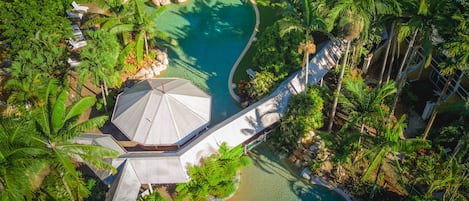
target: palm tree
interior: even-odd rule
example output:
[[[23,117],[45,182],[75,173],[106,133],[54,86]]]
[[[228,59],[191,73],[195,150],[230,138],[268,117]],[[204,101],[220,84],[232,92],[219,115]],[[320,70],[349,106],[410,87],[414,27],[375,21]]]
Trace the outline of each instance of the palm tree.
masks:
[[[301,66],[305,68],[305,93],[306,93],[308,82],[309,56],[310,54],[314,54],[316,51],[316,46],[313,38],[310,33],[314,31],[319,31],[327,34],[327,26],[323,15],[321,12],[325,9],[322,7],[326,6],[321,1],[315,2],[308,0],[303,0],[299,3],[301,4],[301,9],[297,9],[293,8],[293,2],[290,2],[290,11],[291,17],[285,18],[281,23],[281,36],[282,36],[291,31],[300,31],[304,33],[305,37],[304,42],[299,44],[298,51],[300,54],[303,53],[303,60]]]
[[[83,84],[90,78],[93,83],[98,86],[101,86],[102,96],[104,100],[104,104],[106,107],[107,86],[116,87],[120,87],[121,81],[119,71],[117,70],[118,58],[120,52],[119,43],[114,35],[105,31],[98,30],[93,32],[88,32],[90,37],[89,44],[82,49],[80,56],[82,61],[76,70],[79,74],[78,80]]]
[[[362,177],[362,181],[370,180],[373,173],[375,185],[379,182],[380,174],[393,174],[389,172],[386,172],[395,169],[393,168],[383,168],[384,165],[393,167],[392,166],[396,167],[398,171],[400,171],[399,158],[397,155],[399,153],[411,153],[423,148],[429,148],[430,146],[428,142],[422,139],[400,139],[400,135],[401,135],[405,127],[404,120],[405,122],[405,116],[402,116],[397,122],[393,123],[388,123],[385,127],[384,132],[375,136],[372,144],[370,148],[363,154],[363,159],[367,158],[371,160],[369,164]]]
[[[379,127],[378,122],[384,122],[384,118],[388,111],[386,110],[387,108],[383,103],[387,97],[391,96],[392,94],[396,93],[396,88],[394,87],[394,83],[389,83],[384,85],[380,88],[376,88],[372,89],[365,84],[364,80],[359,77],[354,79],[349,77],[345,79],[345,87],[346,91],[341,95],[339,99],[341,104],[345,110],[349,111],[350,125],[354,125],[357,122],[360,126],[360,133],[363,133],[366,124],[370,124],[375,127]]]
[[[445,84],[437,101],[435,106],[429,119],[425,130],[423,134],[423,139],[426,139],[435,119],[444,96],[446,96],[448,90],[456,70],[461,70],[467,72],[469,71],[469,32],[467,28],[467,24],[469,24],[469,15],[467,12],[457,13],[452,18],[459,21],[459,25],[453,30],[456,32],[448,41],[444,42],[443,48],[447,54],[448,58],[442,65],[443,69],[441,72],[445,75],[449,75]]]
[[[336,112],[338,103],[339,95],[341,90],[343,77],[345,73],[345,69],[347,64],[349,51],[350,47],[350,41],[347,41],[347,46],[341,70],[337,84],[337,86],[336,90],[334,94],[334,99],[333,103],[332,108],[330,119],[328,127],[328,132],[331,132],[332,130],[333,125]]]
[[[81,177],[75,168],[75,161],[80,159],[97,169],[106,170],[112,170],[115,174],[116,170],[111,165],[101,159],[105,158],[116,157],[118,153],[113,150],[99,146],[75,144],[72,140],[84,131],[101,126],[106,122],[108,116],[100,116],[79,122],[80,116],[88,109],[95,104],[96,100],[94,97],[85,97],[67,107],[67,92],[61,92],[55,97],[56,88],[53,81],[49,86],[46,94],[48,98],[46,105],[33,111],[32,115],[37,129],[38,135],[31,138],[46,147],[48,165],[51,171],[45,182],[51,185],[41,189],[44,194],[50,196],[57,198],[61,197],[71,200],[81,200],[89,194]]]
[[[164,40],[169,40],[169,36],[162,32],[157,30],[154,22],[162,13],[166,11],[167,7],[168,6],[164,6],[157,8],[158,9],[151,14],[144,10],[144,0],[136,0],[132,2],[136,9],[134,20],[134,27],[137,34],[135,40],[135,50],[137,58],[139,64],[143,59],[143,50],[145,50],[145,54],[148,55],[149,51],[148,38],[158,37]]]
[[[46,153],[42,145],[30,139],[37,134],[34,130],[33,123],[22,118],[15,118],[17,119],[0,117],[0,200],[31,200],[36,190],[40,187],[45,176],[49,170],[46,161],[43,157]]]

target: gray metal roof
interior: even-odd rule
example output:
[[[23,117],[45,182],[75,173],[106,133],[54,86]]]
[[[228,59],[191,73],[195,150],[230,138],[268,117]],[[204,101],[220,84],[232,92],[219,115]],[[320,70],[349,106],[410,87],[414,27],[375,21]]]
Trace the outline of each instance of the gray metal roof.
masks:
[[[208,125],[210,120],[211,98],[210,96],[187,80],[176,78],[160,78],[143,80],[118,96],[111,121],[131,140],[148,145],[179,145],[183,143],[192,136],[198,133]]]

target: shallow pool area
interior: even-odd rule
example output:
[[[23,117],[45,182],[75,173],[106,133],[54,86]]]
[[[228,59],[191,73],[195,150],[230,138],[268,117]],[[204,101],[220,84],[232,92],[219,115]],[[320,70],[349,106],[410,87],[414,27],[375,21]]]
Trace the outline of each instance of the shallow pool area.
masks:
[[[320,201],[341,201],[345,200],[343,197],[334,191],[324,187],[310,184],[297,176],[300,173],[292,167],[290,165],[286,159],[282,159],[271,150],[272,149],[264,144],[257,147],[250,152],[249,155],[253,161],[253,164],[244,168],[241,173],[241,182],[238,190],[234,196],[228,201],[268,201],[272,200],[291,201],[303,200]]]
[[[157,29],[166,33],[178,42],[178,45],[167,45],[170,65],[167,70],[163,75],[165,77],[179,77],[191,80],[195,84],[208,92],[212,97],[212,105],[211,124],[214,125],[231,116],[242,109],[237,104],[231,97],[228,90],[228,80],[231,69],[247,43],[254,28],[255,24],[255,16],[252,5],[243,0],[192,0],[184,5],[172,5],[158,18],[156,22]]]

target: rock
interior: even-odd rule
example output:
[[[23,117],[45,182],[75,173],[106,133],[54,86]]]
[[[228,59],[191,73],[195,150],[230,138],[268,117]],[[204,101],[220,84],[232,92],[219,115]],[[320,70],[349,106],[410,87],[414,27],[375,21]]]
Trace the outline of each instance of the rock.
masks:
[[[164,59],[162,62],[164,65],[168,65],[169,63],[169,61],[167,57],[165,58]]]
[[[301,163],[300,160],[296,160],[294,164],[295,164],[296,167],[301,167]]]
[[[316,144],[311,145],[309,148],[310,151],[312,152],[316,152],[316,150],[317,150],[319,146],[315,143]]]
[[[160,4],[164,6],[165,5],[171,4],[171,1],[169,0],[160,0]]]
[[[178,3],[182,3],[186,2],[186,0],[177,0]]]
[[[137,77],[144,77],[147,73],[148,75],[148,73],[147,69],[143,68],[139,70],[135,75],[135,77],[139,78]]]
[[[311,170],[310,172],[309,168],[305,167],[302,171],[300,175],[302,175],[300,176],[306,179],[309,180],[311,179]]]

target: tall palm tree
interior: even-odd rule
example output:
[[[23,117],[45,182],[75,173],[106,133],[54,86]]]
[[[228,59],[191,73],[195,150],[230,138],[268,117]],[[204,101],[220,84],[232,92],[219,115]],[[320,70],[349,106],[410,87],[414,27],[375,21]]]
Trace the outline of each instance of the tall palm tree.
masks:
[[[106,170],[112,170],[115,174],[116,170],[111,165],[101,159],[105,158],[116,157],[118,152],[100,146],[76,144],[71,141],[83,132],[87,130],[101,126],[106,122],[108,116],[102,116],[96,117],[79,122],[80,116],[88,109],[95,104],[96,99],[92,97],[85,97],[67,107],[67,92],[61,92],[55,97],[56,88],[53,82],[49,85],[47,93],[47,105],[39,108],[33,111],[32,115],[37,129],[38,135],[32,137],[33,140],[42,144],[47,152],[47,157],[48,165],[51,171],[45,182],[52,185],[41,189],[46,195],[58,198],[62,197],[71,200],[81,200],[89,194],[81,177],[75,168],[75,161],[80,159],[97,169]]]
[[[331,132],[332,130],[333,125],[338,103],[340,91],[341,91],[342,83],[345,72],[345,69],[348,61],[348,57],[350,46],[351,41],[347,41],[347,46],[341,70],[337,84],[337,86],[336,90],[334,94],[334,99],[331,112],[330,117],[328,128],[328,132]]]
[[[407,65],[407,67],[414,64],[413,61],[417,51],[422,50],[423,60],[424,61],[423,65],[424,67],[428,66],[431,62],[434,44],[434,33],[440,33],[446,29],[446,25],[451,22],[450,17],[454,8],[454,3],[448,1],[427,0],[423,1],[404,1],[403,6],[404,10],[403,15],[403,22],[399,29],[401,29],[398,33],[401,41],[413,32],[412,40],[409,43],[409,45],[405,55],[401,63],[396,80],[400,80],[398,84],[398,91],[391,112],[390,116],[392,116],[397,105],[397,100],[406,81],[407,71],[404,71],[404,66]],[[413,55],[408,60],[407,54]]]
[[[444,96],[446,96],[448,90],[456,70],[460,70],[464,72],[469,72],[469,32],[467,26],[469,23],[469,14],[466,12],[456,13],[452,18],[459,22],[459,24],[454,30],[455,32],[453,37],[444,42],[443,49],[447,54],[448,58],[442,65],[443,68],[441,72],[445,75],[449,75],[445,84],[438,99],[429,119],[425,130],[423,134],[423,139],[426,139],[435,119]]]
[[[118,61],[118,57],[120,53],[119,43],[117,41],[116,37],[112,34],[102,30],[98,30],[93,32],[88,32],[90,39],[87,46],[84,47],[80,54],[81,62],[76,70],[79,74],[78,79],[80,83],[84,84],[87,80],[91,78],[92,83],[97,86],[101,86],[102,96],[104,100],[104,105],[106,106],[107,87],[119,87],[121,83],[121,80],[119,72],[117,68]]]
[[[147,56],[149,53],[149,49],[148,38],[157,37],[164,40],[169,40],[169,36],[165,33],[157,30],[155,25],[155,21],[162,13],[166,11],[167,6],[158,7],[157,10],[150,14],[144,9],[144,0],[136,0],[131,2],[136,10],[134,19],[132,23],[134,24],[134,29],[137,33],[135,40],[135,50],[138,62],[140,63],[143,59],[143,51],[144,49]]]
[[[327,34],[327,26],[325,20],[325,16],[322,12],[324,11],[324,6],[323,2],[319,1],[315,2],[307,0],[301,0],[300,3],[301,9],[294,8],[294,2],[290,2],[290,16],[281,21],[281,36],[289,32],[294,30],[304,32],[305,38],[303,42],[299,44],[298,51],[299,53],[303,53],[303,61],[301,66],[305,68],[305,93],[306,93],[308,82],[309,56],[310,54],[314,54],[316,51],[316,45],[314,44],[314,40],[311,34],[314,31],[319,31]]]

